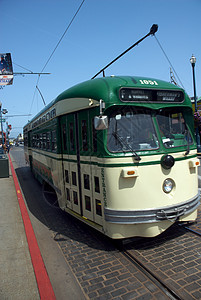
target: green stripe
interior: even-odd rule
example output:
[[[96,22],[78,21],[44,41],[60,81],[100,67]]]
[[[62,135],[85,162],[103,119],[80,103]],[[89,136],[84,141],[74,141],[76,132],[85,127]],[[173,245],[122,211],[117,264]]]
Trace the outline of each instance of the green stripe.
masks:
[[[80,163],[83,165],[92,165],[100,167],[109,167],[111,168],[116,167],[120,167],[139,166],[154,165],[161,164],[161,160],[152,161],[144,162],[125,163],[104,163],[100,163],[91,161],[86,161],[80,160]],[[46,154],[42,154],[45,156],[49,158],[51,158],[58,161],[62,161],[73,163],[77,163],[77,160],[73,159],[62,158],[54,157]],[[175,158],[175,161],[181,161],[197,157],[197,154],[193,154],[195,155],[187,156],[183,157]],[[34,150],[33,152],[35,152],[39,154],[41,154],[42,153]],[[119,158],[116,158],[116,162],[118,159]]]

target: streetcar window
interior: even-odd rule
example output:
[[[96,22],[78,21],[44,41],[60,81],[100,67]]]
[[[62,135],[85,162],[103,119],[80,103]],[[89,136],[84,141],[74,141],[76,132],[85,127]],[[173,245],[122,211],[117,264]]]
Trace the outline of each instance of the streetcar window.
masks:
[[[73,191],[73,200],[74,204],[78,205],[78,195],[76,191]]]
[[[193,139],[191,134],[186,125],[183,115],[181,111],[177,109],[169,109],[165,108],[167,109],[162,109],[158,112],[156,116],[160,132],[161,138],[165,147],[169,148],[188,145],[193,143]]]
[[[36,148],[37,143],[36,136],[37,135],[33,135],[32,138],[32,147],[35,148]]]
[[[39,136],[39,148],[42,149],[42,132]]]
[[[69,183],[69,175],[68,170],[65,170],[65,179],[66,183]]]
[[[96,204],[96,214],[100,216],[102,216],[101,202],[100,200],[96,199],[95,198]]]
[[[43,149],[46,150],[46,133],[43,133],[42,136]]]
[[[89,211],[91,211],[91,202],[90,197],[85,195],[85,209]]]
[[[89,175],[85,174],[83,175],[84,179],[84,188],[90,190],[90,184]]]
[[[100,191],[99,178],[95,176],[94,176],[95,190],[95,192],[100,193]]]
[[[93,148],[93,152],[97,152],[97,130],[95,130],[94,123],[94,118],[92,121],[92,138]]]
[[[56,131],[57,130],[53,130],[51,133],[52,137],[52,151],[55,152],[56,152],[57,148],[56,132]]]
[[[37,142],[36,148],[39,148],[40,146],[40,141],[38,133],[37,136],[37,140],[36,138]]]
[[[81,124],[82,128],[82,149],[83,151],[87,151],[88,150],[87,135],[87,122],[86,120],[82,120]]]
[[[49,150],[50,150],[51,134],[50,132],[47,132],[46,137],[46,149]]]
[[[77,172],[72,172],[72,184],[75,186],[77,186],[76,173]]]
[[[157,149],[159,147],[159,143],[153,122],[151,110],[140,108],[129,107],[125,107],[115,111],[109,117],[108,142],[108,150],[112,152],[127,152],[149,150]]]
[[[67,200],[70,201],[70,191],[67,187],[66,190]]]
[[[74,129],[73,122],[70,122],[69,126],[70,136],[70,149],[71,151],[75,151],[75,147],[74,134]]]
[[[65,152],[67,149],[67,144],[66,129],[66,124],[62,124],[62,130],[63,144],[63,148]]]

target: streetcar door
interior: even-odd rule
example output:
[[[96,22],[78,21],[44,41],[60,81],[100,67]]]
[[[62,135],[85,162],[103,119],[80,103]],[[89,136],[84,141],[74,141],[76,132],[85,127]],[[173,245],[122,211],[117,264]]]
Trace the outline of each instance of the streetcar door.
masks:
[[[90,136],[91,134],[90,129],[89,112],[86,110],[78,113],[78,125],[79,145],[80,167],[81,190],[82,202],[82,206],[83,216],[88,219],[94,221],[94,211],[93,200],[92,189],[91,162],[91,150],[92,152],[91,145]]]
[[[73,208],[71,198],[71,189],[70,170],[69,151],[69,142],[68,144],[69,138],[67,137],[69,137],[67,121],[67,116],[65,115],[66,116],[62,116],[60,121],[61,131],[61,138],[62,142],[61,145],[62,161],[63,179],[63,190],[65,206],[71,209]]]
[[[94,142],[94,133],[93,118],[96,111],[89,110],[80,112],[78,116],[79,136],[79,146],[80,162],[81,186],[82,206],[83,216],[88,219],[96,223],[101,225],[103,224],[102,211],[101,201],[100,196],[102,195],[98,192],[99,178],[98,179],[99,168],[96,163],[97,151],[97,146]]]
[[[82,214],[82,206],[80,193],[79,164],[79,151],[76,150],[80,148],[79,147],[77,137],[77,118],[75,113],[67,115],[66,125],[67,139],[68,140],[67,147],[68,156],[67,161],[69,163],[64,162],[65,169],[64,167],[65,182],[66,190],[65,188],[67,203],[67,207],[68,207],[74,211],[79,214]]]

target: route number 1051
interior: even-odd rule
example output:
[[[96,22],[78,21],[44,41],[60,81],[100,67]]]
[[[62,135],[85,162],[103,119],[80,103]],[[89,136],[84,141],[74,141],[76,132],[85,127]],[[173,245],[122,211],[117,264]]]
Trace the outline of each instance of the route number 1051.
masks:
[[[158,85],[158,83],[154,80],[155,81],[151,80],[139,80],[141,84],[145,85],[143,84],[148,85]]]

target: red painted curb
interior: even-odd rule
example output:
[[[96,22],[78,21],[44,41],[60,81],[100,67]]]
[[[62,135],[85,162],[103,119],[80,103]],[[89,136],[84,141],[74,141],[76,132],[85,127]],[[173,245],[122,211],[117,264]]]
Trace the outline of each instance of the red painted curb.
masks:
[[[9,159],[11,168],[12,175],[14,180],[15,188],[16,188],[17,196],[21,212],[22,218],[24,223],[25,231],[29,248],[30,253],[33,266],[34,270],[41,299],[44,300],[55,300],[56,298],[49,278],[43,261],[37,241],[34,232],[28,213],[23,197],[21,191],[15,171],[9,154],[8,155]]]

